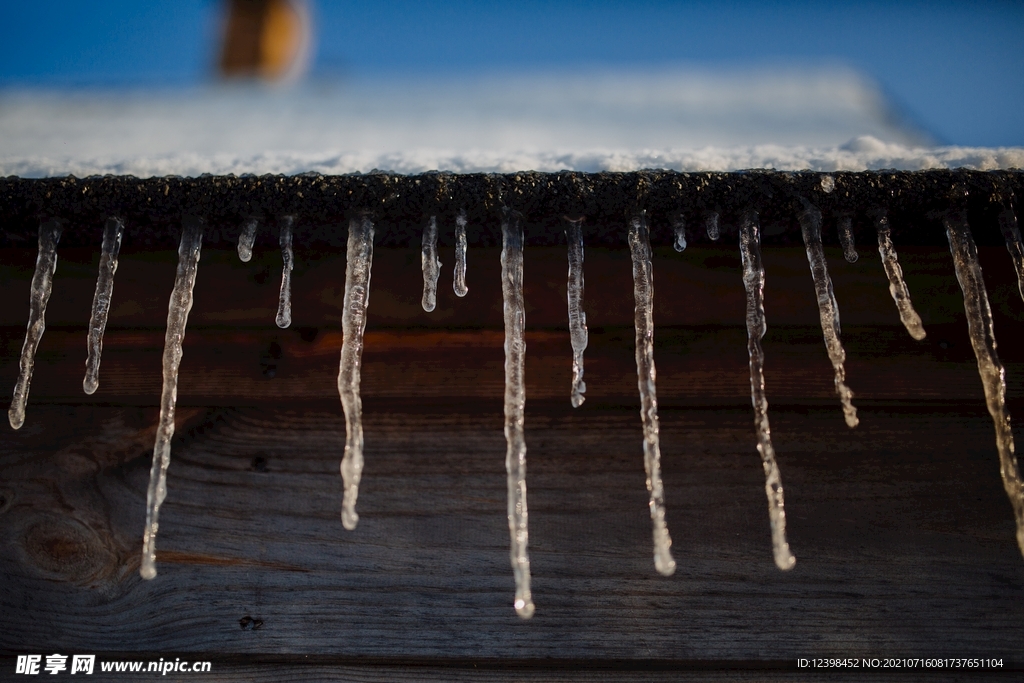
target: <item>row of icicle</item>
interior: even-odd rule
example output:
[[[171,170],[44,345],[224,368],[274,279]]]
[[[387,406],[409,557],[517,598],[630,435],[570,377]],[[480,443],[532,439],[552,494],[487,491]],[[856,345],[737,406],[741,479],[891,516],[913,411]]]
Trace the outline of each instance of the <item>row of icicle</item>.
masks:
[[[514,608],[521,618],[529,618],[535,612],[530,589],[526,485],[525,404],[525,311],[523,297],[523,232],[520,213],[505,209],[502,218],[501,270],[505,335],[505,421],[510,557],[516,585]],[[1003,482],[1015,513],[1018,545],[1024,553],[1024,495],[1005,398],[1005,371],[997,356],[992,317],[972,235],[964,215],[952,210],[943,218],[957,277],[963,291],[967,321],[989,411],[994,421]],[[361,421],[360,370],[373,252],[374,225],[367,214],[349,221],[341,354],[338,389],[346,421],[346,441],[341,466],[344,488],[341,521],[349,531],[357,526],[356,500],[363,467],[363,434]],[[653,348],[653,273],[649,232],[643,210],[629,220],[628,241],[631,252],[635,302],[636,361],[643,435],[643,451],[653,528],[653,554],[656,571],[668,577],[676,570],[664,508]],[[182,347],[201,250],[203,220],[184,218],[175,281],[169,304],[163,358],[163,387],[148,495],[141,574],[146,580],[156,577],[155,545],[160,507],[165,497]],[[783,485],[770,436],[761,341],[767,329],[762,295],[766,277],[762,262],[758,213],[751,209],[740,218],[739,240],[746,305],[751,391],[758,450],[763,463],[774,559],[779,569],[791,569],[796,564],[786,539]],[[821,241],[822,212],[804,199],[799,219],[817,300],[825,346],[834,369],[835,386],[848,427],[858,426],[852,392],[846,384],[838,308]],[[8,419],[15,430],[22,427],[36,352],[45,328],[45,311],[57,262],[56,249],[64,224],[53,219],[40,225],[37,260],[30,293],[30,316]],[[102,346],[124,224],[120,218],[109,218],[104,229],[99,270],[89,328],[84,392],[96,392]],[[568,321],[573,354],[570,399],[575,408],[584,403],[583,356],[588,340],[584,299],[582,218],[568,219]],[[901,321],[915,341],[926,337],[920,318],[914,310],[891,237],[889,219],[881,209],[874,216],[879,253]],[[424,282],[422,308],[433,311],[441,264],[437,255],[437,221],[432,215],[423,232],[421,262]],[[276,325],[285,328],[291,324],[292,215],[279,219],[283,269]],[[1024,296],[1024,250],[1015,213],[1009,207],[998,217]],[[456,261],[452,287],[459,297],[466,297],[466,219],[464,211],[456,220]],[[237,250],[242,261],[250,261],[259,221],[251,219],[242,227]],[[844,255],[849,262],[857,261],[850,217],[841,215],[837,222]],[[674,248],[681,252],[687,247],[685,222],[680,218],[674,224]],[[717,212],[706,215],[704,228],[712,241],[720,238]]]

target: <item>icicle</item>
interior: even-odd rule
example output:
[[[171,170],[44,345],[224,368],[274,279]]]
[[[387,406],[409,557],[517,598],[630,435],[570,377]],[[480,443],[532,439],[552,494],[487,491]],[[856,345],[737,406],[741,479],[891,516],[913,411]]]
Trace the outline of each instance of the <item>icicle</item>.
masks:
[[[506,209],[502,224],[502,248],[501,255],[503,308],[505,335],[504,346],[505,358],[504,430],[507,443],[506,465],[507,475],[507,508],[511,541],[510,556],[516,586],[514,607],[520,618],[529,619],[535,610],[530,587],[531,578],[528,552],[528,519],[526,473],[526,446],[524,438],[525,390],[525,310],[523,296],[523,233],[519,213]]]
[[[55,272],[57,262],[56,247],[59,241],[63,228],[58,220],[51,220],[40,225],[38,231],[38,250],[36,264],[30,290],[30,314],[20,360],[20,370],[9,410],[9,421],[12,429],[19,429],[24,423],[25,413],[34,366],[35,354],[45,329],[45,310],[51,294],[53,276]]]
[[[686,249],[687,245],[685,230],[685,221],[683,217],[679,215],[674,226],[674,238],[673,247],[678,252],[682,252]]]
[[[112,294],[114,276],[116,272],[124,225],[120,218],[112,217],[107,219],[103,235],[98,276],[94,295],[87,342],[88,354],[83,389],[86,394],[92,395],[98,388],[98,375],[101,359],[103,340]]]
[[[250,262],[253,251],[253,246],[258,226],[258,219],[254,218],[248,218],[239,236],[237,250],[239,257],[242,262]]]
[[[459,297],[465,297],[469,291],[466,282],[467,252],[467,242],[466,231],[467,219],[464,211],[461,211],[456,220],[456,236],[455,264],[453,285],[454,293]]]
[[[425,311],[430,312],[436,308],[436,300],[437,284],[442,264],[439,260],[437,250],[437,233],[436,216],[431,216],[427,225],[424,229],[421,246],[421,262],[423,277],[423,285],[422,306]]]
[[[988,409],[993,419],[1004,487],[1013,508],[1016,520],[1018,545],[1024,554],[1024,489],[1016,456],[1010,417],[1005,402],[1005,370],[997,355],[992,315],[973,238],[965,217],[959,214],[945,216],[944,221],[957,278],[962,289],[969,333],[983,386]]]
[[[850,263],[854,263],[858,260],[859,256],[856,250],[852,226],[852,218],[847,215],[843,215],[838,218],[838,228],[839,238],[844,251],[844,257]]]
[[[585,400],[586,385],[583,379],[583,355],[588,343],[588,331],[586,323],[586,314],[583,309],[584,287],[584,250],[582,230],[583,218],[569,221],[570,227],[565,230],[568,246],[568,275],[567,290],[569,329],[573,352],[571,402],[574,407],[579,407]]]
[[[363,467],[363,434],[361,420],[360,373],[373,252],[374,225],[367,215],[350,219],[348,240],[343,319],[343,339],[338,380],[338,388],[346,422],[346,443],[341,467],[344,489],[341,518],[344,527],[349,530],[355,529],[359,518],[355,510]]]
[[[705,217],[705,226],[707,235],[712,241],[716,241],[720,238],[719,219],[719,215],[717,211],[709,212]]]
[[[1022,299],[1024,299],[1024,246],[1018,226],[1018,221],[1015,213],[1012,208],[1006,207],[999,217],[999,223],[1009,252],[1014,264],[1018,279],[1018,286]]]
[[[807,256],[816,292],[820,319],[825,345],[835,373],[835,387],[842,404],[846,424],[852,428],[859,424],[855,408],[852,404],[853,393],[845,383],[845,353],[840,338],[840,323],[838,306],[834,296],[832,282],[829,276],[821,239],[821,212],[810,203],[805,203],[805,209],[799,216]]]
[[[178,252],[178,262],[175,281],[169,302],[162,365],[163,382],[159,422],[157,427],[149,485],[147,495],[147,509],[142,560],[140,572],[143,579],[152,579],[156,577],[155,554],[155,544],[158,527],[159,509],[166,497],[166,477],[171,455],[171,442],[175,429],[175,413],[179,367],[182,356],[182,344],[185,334],[188,316],[193,304],[193,292],[201,250],[203,225],[199,219],[187,217],[183,220],[183,227]]]
[[[280,232],[280,245],[282,252],[283,267],[279,301],[279,307],[276,318],[276,323],[279,328],[288,328],[291,323],[291,275],[293,267],[292,229],[294,221],[294,216],[282,216]]]
[[[891,230],[888,218],[884,213],[877,217],[875,222],[878,239],[879,251],[883,267],[889,280],[889,291],[896,305],[902,322],[912,337],[916,340],[923,340],[926,336],[920,317],[912,306],[909,290],[903,278],[903,271],[898,262],[896,250],[891,239]]]
[[[654,558],[656,570],[665,577],[674,573],[676,564],[670,552],[671,540],[665,520],[664,493],[660,467],[659,427],[655,381],[656,375],[653,351],[654,328],[653,319],[653,270],[648,230],[643,210],[633,217],[629,227],[628,238],[632,258],[635,305],[636,360],[644,437],[643,447],[648,489],[650,493],[650,512],[653,526]]]
[[[764,378],[764,353],[760,342],[766,331],[766,321],[763,300],[765,274],[761,259],[759,222],[756,212],[750,211],[743,217],[740,233],[740,247],[743,270],[743,282],[746,293],[746,318],[750,364],[751,395],[758,441],[757,449],[761,456],[766,478],[765,488],[768,500],[774,558],[777,566],[783,570],[791,569],[796,561],[790,551],[785,530],[784,492],[771,438]]]

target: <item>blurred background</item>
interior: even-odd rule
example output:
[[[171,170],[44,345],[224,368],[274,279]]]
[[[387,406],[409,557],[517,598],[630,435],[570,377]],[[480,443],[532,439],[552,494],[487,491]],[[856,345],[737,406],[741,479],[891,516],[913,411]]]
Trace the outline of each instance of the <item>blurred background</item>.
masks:
[[[680,168],[889,166],[1014,164],[1019,157],[935,153],[936,147],[1016,147],[1024,145],[1024,2],[710,2],[525,0],[517,3],[446,1],[367,3],[321,0],[178,0],[173,3],[46,0],[29,3],[6,1],[0,26],[0,172],[34,175],[97,172],[164,173],[386,169],[400,170],[624,169],[636,165]]]

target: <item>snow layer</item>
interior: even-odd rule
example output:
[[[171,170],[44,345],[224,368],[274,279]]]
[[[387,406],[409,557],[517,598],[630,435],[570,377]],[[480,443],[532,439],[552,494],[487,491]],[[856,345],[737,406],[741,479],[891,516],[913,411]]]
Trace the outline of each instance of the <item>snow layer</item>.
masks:
[[[552,74],[528,77],[492,75],[465,80],[388,80],[306,85],[290,88],[214,87],[185,91],[0,91],[0,174],[33,177],[113,173],[139,176],[317,172],[333,174],[382,170],[405,173],[439,170],[463,172],[559,171],[626,171],[652,167],[685,171],[763,168],[828,171],[891,168],[909,170],[962,167],[986,170],[1024,166],[1024,148],[937,147],[895,115],[875,87],[852,71],[837,69],[767,71]]]

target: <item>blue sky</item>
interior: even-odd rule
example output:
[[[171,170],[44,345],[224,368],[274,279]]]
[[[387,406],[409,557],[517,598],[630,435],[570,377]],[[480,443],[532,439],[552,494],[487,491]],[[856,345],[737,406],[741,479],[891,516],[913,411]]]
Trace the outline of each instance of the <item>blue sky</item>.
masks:
[[[1024,3],[1000,2],[948,3],[794,2],[585,2],[528,0],[517,2],[405,1],[362,3],[319,0],[313,7],[316,24],[316,45],[310,77],[321,80],[466,73],[621,68],[639,69],[684,66],[737,69],[793,65],[847,65],[876,80],[904,116],[943,143],[971,145],[1024,145]],[[45,86],[54,87],[194,85],[212,80],[220,3],[210,0],[76,2],[44,0],[29,3],[5,0],[0,28],[0,86]]]

